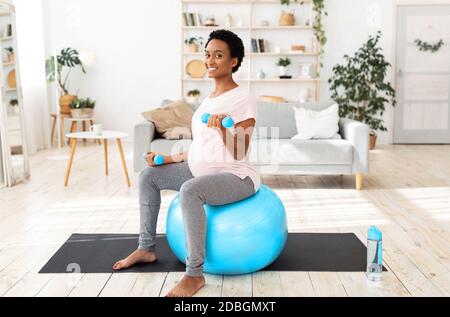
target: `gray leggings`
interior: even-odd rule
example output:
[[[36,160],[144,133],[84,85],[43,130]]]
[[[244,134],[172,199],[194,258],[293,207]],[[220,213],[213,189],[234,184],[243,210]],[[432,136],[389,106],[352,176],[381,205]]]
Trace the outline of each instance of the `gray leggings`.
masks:
[[[190,276],[202,276],[205,253],[206,219],[204,204],[213,205],[225,205],[245,199],[255,194],[254,184],[250,177],[242,179],[230,173],[220,173],[193,178],[187,162],[159,166],[157,167],[147,167],[140,174],[139,192],[140,214],[140,227],[139,250],[155,251],[155,243],[157,223],[161,202],[160,190],[172,190],[180,192],[179,196],[182,211],[188,250],[188,256],[186,260],[186,274]]]

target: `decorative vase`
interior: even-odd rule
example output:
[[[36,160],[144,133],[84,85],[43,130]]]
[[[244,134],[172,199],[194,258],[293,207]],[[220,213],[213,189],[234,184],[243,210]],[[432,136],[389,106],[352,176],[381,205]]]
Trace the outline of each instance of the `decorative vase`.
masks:
[[[188,96],[186,100],[188,104],[196,104],[199,100],[199,96],[197,95],[193,96]]]
[[[257,79],[265,79],[266,77],[266,75],[264,71],[262,70],[260,70],[257,74]]]
[[[231,28],[233,25],[233,19],[231,15],[229,14],[227,14],[225,22],[225,26],[228,28]]]
[[[287,67],[281,66],[279,66],[279,75],[282,76],[286,76],[287,72]]]
[[[282,26],[291,26],[295,25],[295,17],[293,13],[282,11],[281,15],[279,19],[279,25]]]
[[[194,43],[193,43],[189,45],[189,51],[192,53],[198,53],[199,51],[199,45]]]
[[[71,114],[70,107],[71,102],[77,98],[77,96],[71,95],[62,95],[60,99],[60,108],[61,114],[69,115]]]
[[[375,132],[371,132],[370,135],[370,147],[369,145],[370,150],[374,150],[376,146],[377,136],[377,134]]]

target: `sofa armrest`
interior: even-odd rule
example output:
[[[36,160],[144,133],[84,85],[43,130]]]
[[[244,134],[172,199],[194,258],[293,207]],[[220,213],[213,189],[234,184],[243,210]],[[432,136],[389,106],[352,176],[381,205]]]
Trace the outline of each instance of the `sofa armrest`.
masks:
[[[142,153],[149,152],[151,147],[151,143],[154,139],[156,135],[156,130],[155,125],[151,122],[146,120],[136,125],[134,129],[134,170],[137,174],[146,166],[145,161],[142,157]]]
[[[353,164],[352,169],[354,174],[365,173],[369,173],[369,137],[370,129],[367,125],[357,121],[345,118],[341,118],[339,122],[340,133],[343,139],[349,141],[353,146]]]

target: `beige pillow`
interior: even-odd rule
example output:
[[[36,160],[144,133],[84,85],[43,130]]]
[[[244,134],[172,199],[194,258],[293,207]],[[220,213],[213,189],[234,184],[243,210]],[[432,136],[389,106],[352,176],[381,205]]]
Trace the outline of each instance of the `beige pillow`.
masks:
[[[183,100],[180,100],[166,105],[160,108],[142,113],[144,118],[154,123],[157,132],[167,139],[192,139],[191,124],[194,112],[190,106]]]

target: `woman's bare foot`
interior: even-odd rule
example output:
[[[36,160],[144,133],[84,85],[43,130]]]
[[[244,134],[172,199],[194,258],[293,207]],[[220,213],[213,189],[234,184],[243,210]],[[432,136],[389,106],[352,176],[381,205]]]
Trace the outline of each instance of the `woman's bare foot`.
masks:
[[[205,286],[205,280],[204,276],[197,277],[193,277],[186,275],[182,278],[182,280],[165,296],[168,297],[191,297],[196,293],[202,288]]]
[[[113,267],[114,270],[121,270],[126,269],[138,263],[152,263],[156,261],[157,259],[155,252],[151,252],[142,250],[137,250],[134,252],[126,258],[115,263]]]

